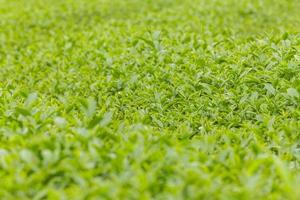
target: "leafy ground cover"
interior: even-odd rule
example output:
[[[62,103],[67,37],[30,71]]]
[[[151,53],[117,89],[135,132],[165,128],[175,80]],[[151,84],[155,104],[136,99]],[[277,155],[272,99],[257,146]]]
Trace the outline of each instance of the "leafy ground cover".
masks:
[[[300,5],[298,0],[265,1],[251,0],[155,0],[65,0],[0,0],[0,199],[184,199],[299,199],[300,171],[300,53]]]

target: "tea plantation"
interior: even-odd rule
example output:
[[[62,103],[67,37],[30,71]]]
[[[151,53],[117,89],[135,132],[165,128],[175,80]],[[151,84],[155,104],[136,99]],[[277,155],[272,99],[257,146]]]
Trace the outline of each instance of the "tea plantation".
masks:
[[[0,200],[31,200],[54,199],[63,200],[130,199],[134,200],[161,199],[206,199],[242,200],[253,199],[300,199],[300,0],[97,0],[0,0]]]

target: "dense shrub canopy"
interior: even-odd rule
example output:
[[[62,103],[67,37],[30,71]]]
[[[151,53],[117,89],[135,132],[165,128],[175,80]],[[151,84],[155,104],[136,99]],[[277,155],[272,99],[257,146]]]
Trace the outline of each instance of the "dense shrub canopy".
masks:
[[[0,0],[0,199],[195,199],[299,199],[300,171],[300,53],[300,4],[298,0],[211,0],[123,0]]]

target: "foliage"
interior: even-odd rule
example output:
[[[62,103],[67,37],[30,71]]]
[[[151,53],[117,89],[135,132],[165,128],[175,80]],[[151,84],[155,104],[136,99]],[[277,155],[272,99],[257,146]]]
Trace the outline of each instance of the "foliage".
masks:
[[[210,1],[200,0],[65,0],[0,0],[0,199],[189,199],[299,199],[300,172],[299,168],[300,160],[300,16],[298,0],[214,0]]]

